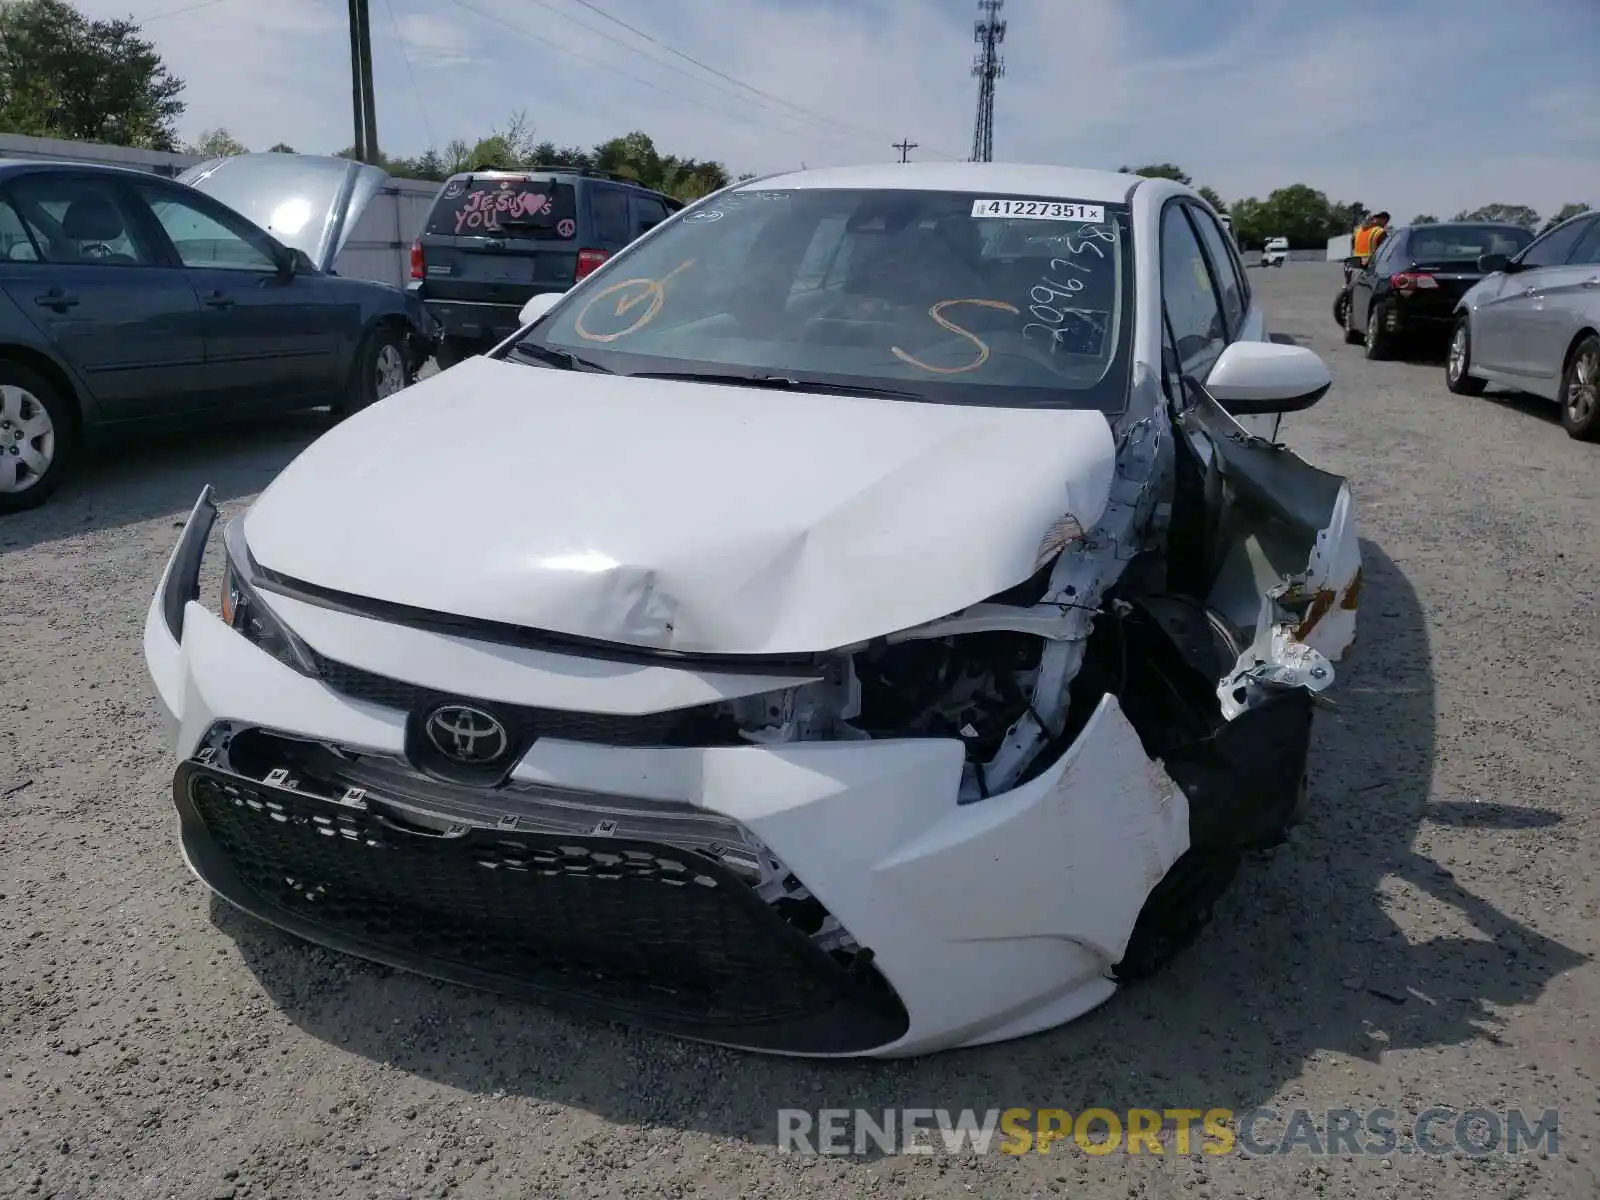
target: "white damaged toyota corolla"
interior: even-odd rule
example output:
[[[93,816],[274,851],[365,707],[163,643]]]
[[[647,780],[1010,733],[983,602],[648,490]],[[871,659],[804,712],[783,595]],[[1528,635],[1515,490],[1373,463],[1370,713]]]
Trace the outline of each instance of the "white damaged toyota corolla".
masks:
[[[1314,353],[1269,341],[1233,245],[1195,193],[1168,181],[1041,167],[956,164],[799,172],[740,185],[691,205],[562,295],[531,301],[517,338],[356,414],[308,447],[225,532],[226,582],[216,610],[199,601],[197,580],[216,511],[208,488],[182,533],[149,611],[144,651],[176,740],[175,799],[185,860],[206,885],[247,912],[315,942],[399,967],[711,1042],[786,1054],[896,1056],[1012,1038],[1072,1020],[1179,952],[1206,922],[1249,848],[1277,843],[1303,807],[1313,703],[1353,637],[1361,566],[1348,486],[1276,443],[1278,416],[1316,403],[1331,381]]]

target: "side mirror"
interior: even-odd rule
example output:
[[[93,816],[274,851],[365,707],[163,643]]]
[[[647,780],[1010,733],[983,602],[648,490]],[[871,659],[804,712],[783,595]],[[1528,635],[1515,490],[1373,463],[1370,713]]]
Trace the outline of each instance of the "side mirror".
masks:
[[[525,327],[532,324],[541,318],[566,294],[562,292],[539,293],[527,300],[519,312],[519,323]]]
[[[1239,341],[1225,347],[1205,381],[1204,388],[1219,405],[1234,416],[1278,414],[1305,410],[1318,402],[1332,386],[1332,377],[1327,365],[1316,353],[1302,347],[1269,342]]]
[[[1510,265],[1509,256],[1502,253],[1489,253],[1478,256],[1477,263],[1478,269],[1485,274],[1489,274],[1506,271]]]

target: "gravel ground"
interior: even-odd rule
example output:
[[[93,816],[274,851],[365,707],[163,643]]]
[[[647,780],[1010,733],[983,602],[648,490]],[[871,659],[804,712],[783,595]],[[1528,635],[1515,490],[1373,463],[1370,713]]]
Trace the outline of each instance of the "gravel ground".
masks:
[[[1600,1118],[1595,850],[1597,625],[1597,449],[1567,439],[1544,404],[1507,396],[1451,398],[1437,362],[1371,364],[1340,341],[1328,310],[1339,269],[1302,263],[1252,275],[1278,329],[1328,357],[1338,385],[1314,411],[1290,419],[1286,435],[1310,460],[1353,477],[1367,539],[1361,641],[1318,731],[1313,817],[1289,845],[1250,865],[1201,942],[1165,973],[1069,1027],[1019,1043],[887,1066],[774,1061],[648,1036],[374,968],[286,938],[210,900],[179,862],[168,797],[169,770],[139,650],[146,604],[184,513],[207,480],[236,512],[318,429],[316,420],[281,422],[111,457],[88,470],[43,511],[0,521],[0,1196],[81,1197],[765,1196],[1380,1197],[1595,1197]],[[1391,1108],[1413,1113],[1430,1106],[1560,1109],[1560,1148],[1524,1158],[1087,1156],[1067,1143],[1046,1156],[809,1158],[776,1153],[776,1109],[787,1107]]]

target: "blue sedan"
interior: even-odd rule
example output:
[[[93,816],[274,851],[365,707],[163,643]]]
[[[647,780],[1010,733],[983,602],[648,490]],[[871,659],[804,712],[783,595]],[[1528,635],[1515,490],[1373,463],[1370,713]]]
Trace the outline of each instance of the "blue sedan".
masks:
[[[0,515],[38,506],[58,487],[78,450],[137,431],[189,427],[243,417],[325,406],[345,415],[406,387],[433,351],[433,323],[415,296],[387,284],[338,277],[331,268],[358,218],[388,177],[379,169],[339,158],[253,153],[202,164],[177,181],[114,167],[0,160]]]

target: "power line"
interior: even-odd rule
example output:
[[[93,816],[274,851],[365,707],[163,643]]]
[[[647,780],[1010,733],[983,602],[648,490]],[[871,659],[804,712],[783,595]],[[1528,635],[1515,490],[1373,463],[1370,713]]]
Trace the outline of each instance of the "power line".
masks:
[[[918,148],[919,144],[911,141],[907,139],[890,145],[901,152],[901,158],[900,160],[902,164],[908,162],[908,155],[911,150]]]
[[[463,0],[449,0],[450,3],[492,24],[502,31],[508,30],[559,55],[588,64],[598,69],[630,80],[655,92],[705,109],[725,118],[745,121],[753,126],[770,132],[770,125],[755,114],[714,104],[662,87],[659,83],[624,70],[614,64],[584,54],[548,39],[508,20],[485,11]]]
[[[589,33],[607,40],[608,45],[617,45],[656,66],[669,70],[698,85],[709,88],[719,96],[730,97],[742,103],[750,103],[749,98],[644,51],[640,47],[617,41],[594,25],[582,21],[545,0],[525,0],[530,3]],[[803,109],[798,115],[772,109],[774,116],[793,121],[799,116],[820,126],[829,132],[835,132],[830,126],[838,124],[830,118],[810,114]],[[875,143],[876,135],[852,134],[858,137],[870,136]],[[649,41],[655,41],[642,34]],[[631,30],[632,26],[622,25]]]
[[[174,9],[165,11],[146,17],[138,19],[136,23],[140,25],[155,21],[204,9],[218,4],[227,2],[227,0],[198,0],[198,2]]]
[[[1004,73],[1004,63],[997,50],[1005,38],[1007,23],[998,16],[1005,0],[979,0],[978,6],[986,18],[975,23],[975,40],[982,48],[974,62],[971,73],[980,80],[971,160],[975,162],[991,162],[993,158],[995,80]]]
[[[619,18],[589,0],[574,0],[574,2],[640,38],[697,67],[750,93],[845,130],[876,139],[879,134],[793,102],[754,86],[662,41]]]
[[[383,0],[397,42],[397,46],[406,70],[412,94],[417,106],[430,146],[437,146],[437,140],[428,113],[417,84],[412,63],[391,0]]]

